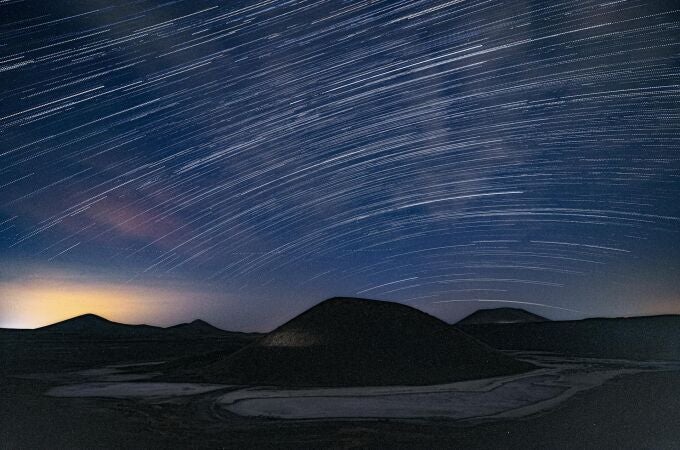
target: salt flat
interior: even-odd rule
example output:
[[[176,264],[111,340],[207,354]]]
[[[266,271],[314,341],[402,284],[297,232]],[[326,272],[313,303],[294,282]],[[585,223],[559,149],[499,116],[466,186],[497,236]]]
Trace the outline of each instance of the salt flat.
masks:
[[[643,372],[655,372],[680,369],[679,362],[639,361],[570,357],[536,353],[522,353],[520,357],[535,364],[539,369],[521,374],[427,386],[393,386],[310,388],[289,389],[259,386],[252,386],[214,395],[213,402],[221,409],[242,416],[303,420],[351,419],[355,420],[439,418],[453,420],[479,420],[523,417],[553,408],[579,392],[597,387],[616,377]],[[73,372],[79,376],[71,379],[71,384],[53,387],[45,393],[53,397],[157,398],[163,399],[207,393],[237,386],[218,384],[175,382],[137,381],[154,376],[158,373],[127,373],[123,370],[131,367],[108,366],[103,368]]]
[[[233,391],[219,397],[218,402],[227,410],[238,415],[288,419],[332,419],[345,418],[364,419],[387,418],[444,418],[456,420],[526,416],[555,406],[578,392],[600,386],[606,381],[618,376],[646,371],[657,371],[677,368],[677,364],[582,358],[556,358],[545,356],[534,359],[544,368],[526,374],[430,386],[408,386],[295,389],[250,388]]]
[[[161,397],[182,396],[200,394],[224,388],[228,386],[221,385],[186,383],[144,382],[94,382],[61,386],[50,389],[45,395],[57,397],[110,397],[114,398],[133,397]]]

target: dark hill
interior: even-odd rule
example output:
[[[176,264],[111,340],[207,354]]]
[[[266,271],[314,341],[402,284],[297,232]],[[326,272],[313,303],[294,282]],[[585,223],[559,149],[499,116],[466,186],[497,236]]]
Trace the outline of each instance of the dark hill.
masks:
[[[229,356],[212,362],[200,371],[214,381],[236,383],[293,386],[360,386],[383,385],[423,385],[512,374],[533,369],[532,365],[514,359],[487,346],[436,318],[413,308],[398,303],[348,298],[333,298],[320,303],[281,326],[252,344]]]
[[[142,335],[157,334],[162,332],[162,328],[146,325],[131,325],[114,322],[94,314],[84,314],[50,325],[39,328],[34,331],[41,333],[47,332],[51,333],[70,334],[75,333],[79,334],[100,335]]]
[[[517,323],[540,322],[549,321],[546,318],[519,308],[494,308],[490,309],[482,309],[478,310],[459,321],[457,325],[466,325],[492,323]]]
[[[506,350],[545,351],[570,355],[643,360],[680,360],[680,316],[676,315],[621,318],[597,318],[572,321],[560,321],[532,323],[462,325],[454,326],[475,337],[493,347]]]
[[[198,319],[188,323],[183,323],[168,327],[167,330],[171,330],[176,332],[195,333],[206,333],[210,334],[219,333],[227,333],[227,332],[210,324],[209,323],[199,319]]]

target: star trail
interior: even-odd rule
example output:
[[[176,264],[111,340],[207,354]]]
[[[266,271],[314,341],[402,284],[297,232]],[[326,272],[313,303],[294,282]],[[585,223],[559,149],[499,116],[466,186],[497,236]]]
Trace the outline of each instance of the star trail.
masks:
[[[518,305],[553,318],[680,312],[680,54],[680,5],[672,1],[320,1],[76,1],[0,0],[0,312],[13,324],[22,305],[22,289],[50,286],[123,286],[122,292],[145,290],[139,301],[173,320],[202,316],[232,329],[268,329],[328,296],[345,295],[400,301],[451,321],[481,307]],[[168,298],[158,304],[149,289]],[[153,311],[138,318],[153,322]]]

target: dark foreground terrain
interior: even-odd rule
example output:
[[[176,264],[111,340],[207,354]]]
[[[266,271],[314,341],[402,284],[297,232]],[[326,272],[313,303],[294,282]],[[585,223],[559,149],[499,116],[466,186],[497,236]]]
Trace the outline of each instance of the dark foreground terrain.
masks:
[[[31,378],[16,377],[17,373],[7,366],[0,380],[0,449],[106,448],[354,448],[509,448],[676,449],[680,443],[680,371],[668,371],[638,373],[618,376],[600,386],[580,392],[554,407],[522,418],[467,422],[439,419],[363,420],[281,420],[237,416],[214,404],[216,393],[166,398],[57,398],[44,395],[49,389],[66,383],[57,374],[79,368],[99,366],[105,358],[95,351],[93,365],[86,360],[54,360]],[[168,356],[175,344],[156,340],[152,343],[158,355],[151,355],[151,344],[137,345],[148,352],[145,356]],[[60,353],[60,344],[40,342],[41,351],[46,353],[51,345],[55,353]],[[92,347],[106,348],[103,342],[90,341]],[[130,358],[116,361],[110,358],[106,363],[130,362]],[[138,366],[135,370],[156,370],[151,366]]]
[[[677,449],[680,442],[680,385],[678,372],[645,373],[617,378],[598,388],[582,392],[551,411],[527,418],[469,425],[444,420],[418,421],[293,421],[244,418],[213,410],[207,395],[187,397],[164,404],[134,400],[86,398],[82,399],[46,397],[42,394],[51,386],[48,382],[10,378],[3,378],[0,386],[3,405],[0,411],[0,447],[10,449],[103,448],[412,448],[508,448]]]
[[[98,331],[81,329],[82,321],[47,330],[27,331],[0,330],[0,449],[213,448],[379,448],[680,449],[680,362],[677,356],[677,317],[576,322],[557,323],[482,325],[464,330],[491,345],[512,350],[534,350],[509,353],[508,357],[536,367],[527,372],[460,384],[395,388],[312,388],[304,390],[250,389],[246,386],[219,384],[193,395],[177,394],[177,382],[193,381],[178,378],[178,365],[207,366],[253,344],[261,336],[224,332],[199,323],[167,329],[113,327],[89,316],[84,323]],[[129,390],[151,386],[174,386],[175,391],[128,395]],[[376,404],[390,407],[391,419],[375,417]],[[487,400],[500,406],[499,412],[489,412]],[[346,416],[334,415],[336,407],[352,413]],[[185,389],[206,388],[204,384],[193,384]],[[573,340],[560,343],[559,339],[572,336]],[[512,328],[503,341],[499,335]],[[535,353],[536,348],[553,352]]]

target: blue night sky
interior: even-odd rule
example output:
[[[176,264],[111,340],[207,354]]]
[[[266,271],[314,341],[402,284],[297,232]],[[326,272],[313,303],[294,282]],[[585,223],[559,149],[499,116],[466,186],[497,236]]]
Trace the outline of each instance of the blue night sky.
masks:
[[[480,307],[517,306],[556,319],[680,312],[680,7],[673,1],[374,1],[78,1],[6,0],[0,6],[0,327],[33,327],[90,311],[116,320],[166,325],[199,317],[231,330],[267,330],[329,296],[344,295],[399,301],[452,322]]]

